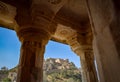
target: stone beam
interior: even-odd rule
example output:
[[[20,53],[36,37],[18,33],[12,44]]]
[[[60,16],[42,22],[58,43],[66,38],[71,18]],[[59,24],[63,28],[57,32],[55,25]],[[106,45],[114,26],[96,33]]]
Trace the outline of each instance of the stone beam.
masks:
[[[15,20],[16,12],[16,8],[15,7],[0,1],[0,25],[10,29],[15,29],[13,28],[17,27],[17,24]]]

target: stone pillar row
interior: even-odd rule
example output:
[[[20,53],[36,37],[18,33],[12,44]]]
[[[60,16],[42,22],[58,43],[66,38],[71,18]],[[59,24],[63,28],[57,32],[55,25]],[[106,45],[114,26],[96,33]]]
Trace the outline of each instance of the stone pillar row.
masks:
[[[94,56],[92,48],[92,45],[84,44],[80,44],[85,42],[79,42],[77,36],[78,35],[74,36],[73,36],[68,39],[67,40],[68,44],[70,45],[72,49],[80,58],[82,71],[82,82],[98,82],[97,77],[95,66],[94,61]],[[81,41],[84,41],[83,37]]]

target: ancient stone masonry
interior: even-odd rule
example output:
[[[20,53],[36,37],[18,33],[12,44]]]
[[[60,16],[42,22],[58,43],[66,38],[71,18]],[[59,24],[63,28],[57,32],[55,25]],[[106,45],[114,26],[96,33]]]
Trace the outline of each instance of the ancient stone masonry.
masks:
[[[22,45],[21,48],[21,54],[19,68],[18,73],[18,77],[17,82],[42,82],[42,69],[45,46],[50,39],[56,41],[66,44],[70,45],[73,52],[74,51],[79,57],[80,55],[82,70],[82,81],[85,82],[98,82],[97,78],[94,62],[95,59],[97,64],[99,77],[99,82],[120,82],[120,59],[119,50],[120,46],[119,45],[120,41],[119,37],[120,33],[119,29],[120,23],[120,1],[118,0],[0,0],[0,26],[2,26],[9,29],[15,30],[17,34]]]
[[[31,7],[32,11],[31,13],[32,17],[30,20],[32,23],[31,25],[29,21],[27,25],[27,21],[24,25],[20,25],[20,26],[20,28],[17,28],[16,31],[19,38],[22,43],[21,50],[21,56],[19,66],[17,80],[17,82],[43,82],[43,62],[44,56],[45,46],[51,37],[50,24],[53,19],[55,15],[56,11],[55,12],[50,9],[48,8],[50,7],[46,7],[46,2],[43,1],[43,4],[41,4],[42,2],[40,4],[36,3],[34,3],[34,0]],[[25,77],[24,76],[25,74],[29,75]],[[21,24],[22,21],[20,21],[20,24]],[[58,10],[61,8],[57,8]]]

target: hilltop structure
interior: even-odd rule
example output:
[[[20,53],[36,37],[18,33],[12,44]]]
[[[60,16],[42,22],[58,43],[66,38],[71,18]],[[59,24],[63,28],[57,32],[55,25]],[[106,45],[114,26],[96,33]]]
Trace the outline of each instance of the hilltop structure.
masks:
[[[98,69],[98,73],[100,81],[99,82],[120,82],[120,27],[120,0],[0,0],[0,25],[6,28],[14,30],[17,34],[19,39],[21,42],[21,50],[19,67],[18,71],[17,82],[42,82],[43,74],[43,63],[45,48],[45,47],[50,39],[51,40],[59,42],[70,45],[71,49],[79,56],[80,56],[82,69],[82,81],[85,82],[98,82],[96,71],[95,68],[94,60],[96,60],[97,65]]]

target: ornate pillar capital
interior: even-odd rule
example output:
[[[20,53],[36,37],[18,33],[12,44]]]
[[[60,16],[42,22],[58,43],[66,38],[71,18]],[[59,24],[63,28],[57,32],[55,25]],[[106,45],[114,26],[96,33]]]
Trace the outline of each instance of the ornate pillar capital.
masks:
[[[87,53],[85,52],[92,53],[93,53],[93,50],[91,45],[79,45],[75,47],[72,47],[72,50],[79,56],[83,55],[81,54],[83,53]]]
[[[47,43],[51,36],[51,34],[45,30],[40,28],[36,28],[35,26],[27,26],[24,28],[25,27],[21,27],[18,31],[17,29],[17,34],[21,42],[25,41],[29,41],[34,42],[32,41],[37,42],[42,42],[44,45],[47,44]]]
[[[79,39],[78,35],[77,34],[73,36],[72,36],[67,39],[67,43],[71,46],[72,51],[73,51],[79,56],[83,55],[82,54],[82,53],[87,52],[92,52],[92,44],[87,44],[85,40],[86,40],[86,39],[82,37],[82,38]],[[81,40],[80,41],[80,39],[81,39]],[[85,45],[85,43],[86,43],[86,44]]]

